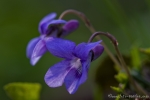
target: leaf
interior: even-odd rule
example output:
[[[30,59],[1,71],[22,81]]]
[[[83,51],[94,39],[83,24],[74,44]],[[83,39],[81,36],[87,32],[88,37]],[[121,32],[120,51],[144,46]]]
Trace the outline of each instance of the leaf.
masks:
[[[13,100],[39,100],[39,97],[41,86],[39,83],[24,83],[18,82],[16,83],[10,83],[4,86],[4,89],[9,97]]]
[[[147,49],[141,48],[140,51],[145,54],[149,56],[150,56],[150,48],[145,48]]]
[[[118,94],[115,100],[120,100],[121,96],[120,98],[120,94]]]
[[[140,69],[141,71],[141,66],[140,68],[141,64],[141,60],[139,54],[139,49],[136,47],[132,47],[130,54],[131,52],[131,63],[134,69],[139,71]]]
[[[116,78],[118,82],[122,83],[126,83],[128,81],[128,77],[126,73],[124,72],[119,72],[116,76],[115,74],[115,78]]]
[[[113,90],[118,93],[122,93],[124,91],[119,87],[110,86],[112,90]]]

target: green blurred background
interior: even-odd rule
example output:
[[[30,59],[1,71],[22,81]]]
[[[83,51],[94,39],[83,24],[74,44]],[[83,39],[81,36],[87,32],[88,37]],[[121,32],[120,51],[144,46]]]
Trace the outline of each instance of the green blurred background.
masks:
[[[0,0],[0,34],[1,32],[0,41],[0,48],[1,52],[0,57],[0,80],[1,78],[0,85],[0,100],[10,100],[3,89],[3,86],[11,82],[37,82],[42,84],[41,100],[94,100],[95,90],[97,88],[95,84],[95,74],[97,69],[97,65],[103,58],[107,54],[105,53],[96,61],[92,63],[91,68],[89,72],[89,77],[87,81],[82,85],[81,85],[76,93],[72,95],[69,94],[65,88],[65,86],[57,88],[49,88],[45,83],[43,78],[45,74],[49,67],[61,60],[55,57],[54,57],[48,53],[44,55],[40,61],[38,62],[36,66],[32,67],[29,62],[29,59],[26,58],[26,47],[28,42],[33,38],[39,36],[38,27],[38,23],[43,17],[51,12],[57,12],[58,16],[65,10],[70,9],[75,9],[80,11],[84,13],[90,20],[93,25],[97,31],[102,31],[109,32],[115,36],[118,40],[120,49],[123,54],[129,54],[129,50],[133,45],[137,45],[139,47],[149,47],[150,27],[150,0]],[[89,30],[85,27],[83,22],[80,20],[80,26],[78,30],[66,37],[68,39],[75,41],[76,43],[85,42],[87,41],[91,34]],[[114,52],[113,47],[108,39],[103,38],[105,43],[107,44],[112,52]],[[67,15],[64,19],[68,20],[69,19],[79,19],[74,15]],[[98,94],[99,96],[103,95],[99,92],[95,94]]]

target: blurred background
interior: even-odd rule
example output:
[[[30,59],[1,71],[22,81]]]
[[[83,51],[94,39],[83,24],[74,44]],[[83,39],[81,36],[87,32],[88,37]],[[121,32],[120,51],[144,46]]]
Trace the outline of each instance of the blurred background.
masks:
[[[39,36],[38,28],[38,24],[41,19],[46,15],[52,12],[57,12],[58,16],[65,10],[70,9],[74,9],[83,12],[90,20],[93,25],[97,31],[101,31],[108,32],[114,35],[117,39],[119,43],[119,47],[121,51],[124,55],[128,55],[130,50],[133,45],[137,45],[139,47],[145,48],[150,46],[149,42],[150,32],[150,0],[0,0],[0,34],[1,32],[0,41],[0,80],[0,100],[11,100],[6,94],[3,88],[3,86],[9,83],[14,82],[36,82],[41,83],[42,87],[40,99],[43,100],[101,100],[104,96],[104,91],[108,89],[108,93],[113,93],[109,87],[109,86],[113,84],[117,84],[113,76],[115,73],[110,65],[101,67],[105,67],[105,70],[96,71],[99,69],[98,63],[99,65],[103,59],[107,55],[105,51],[100,58],[93,62],[90,68],[88,80],[84,84],[80,86],[78,90],[75,94],[71,95],[68,93],[64,86],[56,88],[50,88],[45,84],[44,80],[44,76],[49,67],[61,60],[57,58],[48,53],[47,52],[34,67],[30,65],[29,60],[26,56],[26,47],[29,41],[33,38]],[[74,15],[68,15],[63,18],[67,20],[72,19],[79,19],[80,23],[79,29],[65,38],[74,41],[78,43],[87,41],[91,34],[82,21]],[[115,53],[114,49],[112,45],[109,40],[104,37],[102,37],[103,40],[107,45],[113,53]],[[102,75],[98,81],[103,83],[98,85],[96,77],[100,74]],[[105,72],[105,75],[101,74],[101,72]],[[104,84],[105,84],[106,88],[102,88]]]

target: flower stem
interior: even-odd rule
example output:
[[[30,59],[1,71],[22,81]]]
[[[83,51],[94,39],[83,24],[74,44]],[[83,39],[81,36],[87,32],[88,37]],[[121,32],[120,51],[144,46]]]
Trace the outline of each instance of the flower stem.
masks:
[[[147,95],[149,94],[138,84],[136,82],[131,75],[129,70],[128,67],[127,67],[125,62],[118,48],[118,43],[115,37],[108,33],[102,32],[95,32],[90,38],[88,41],[88,43],[92,41],[97,35],[103,35],[110,39],[112,42],[114,46],[117,53],[117,55],[122,65],[122,66],[126,72],[132,85],[137,93]]]
[[[60,19],[62,19],[65,15],[70,14],[74,14],[78,16],[80,19],[81,17],[81,19],[85,24],[89,30],[93,33],[96,32],[94,28],[87,17],[81,12],[75,10],[69,9],[71,10],[67,10],[62,13],[59,18]],[[106,52],[110,57],[112,60],[117,66],[121,66],[119,62],[118,61],[110,51],[107,46],[103,43],[102,44],[104,47]],[[101,39],[100,36],[97,36],[96,39],[99,40]]]

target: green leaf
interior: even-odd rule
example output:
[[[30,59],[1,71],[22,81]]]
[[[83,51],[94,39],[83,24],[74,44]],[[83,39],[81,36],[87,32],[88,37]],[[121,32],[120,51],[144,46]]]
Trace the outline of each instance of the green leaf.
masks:
[[[9,97],[13,100],[39,100],[39,98],[41,86],[39,83],[23,83],[19,82],[17,83],[10,83],[4,86],[4,89]]]
[[[128,77],[126,73],[124,72],[119,72],[116,76],[115,74],[115,78],[116,78],[118,82],[122,83],[126,83],[128,81]]]
[[[121,68],[120,66],[114,65],[114,69],[118,72],[120,72]]]
[[[112,90],[113,90],[118,93],[122,93],[124,91],[119,87],[110,86]]]
[[[140,68],[141,64],[141,60],[139,54],[139,49],[136,47],[132,47],[130,54],[131,52],[131,63],[134,69],[139,71],[140,69],[141,71],[141,66]]]
[[[145,54],[149,56],[150,56],[150,48],[145,48],[147,49],[141,48],[140,51]]]
[[[120,100],[121,96],[120,98],[120,94],[118,94],[115,100]]]
[[[120,100],[121,96],[121,93],[122,95],[125,89],[126,85],[127,84],[122,84],[120,83],[118,87],[111,86],[111,89],[115,91],[117,94],[116,98],[114,99],[116,100]]]

